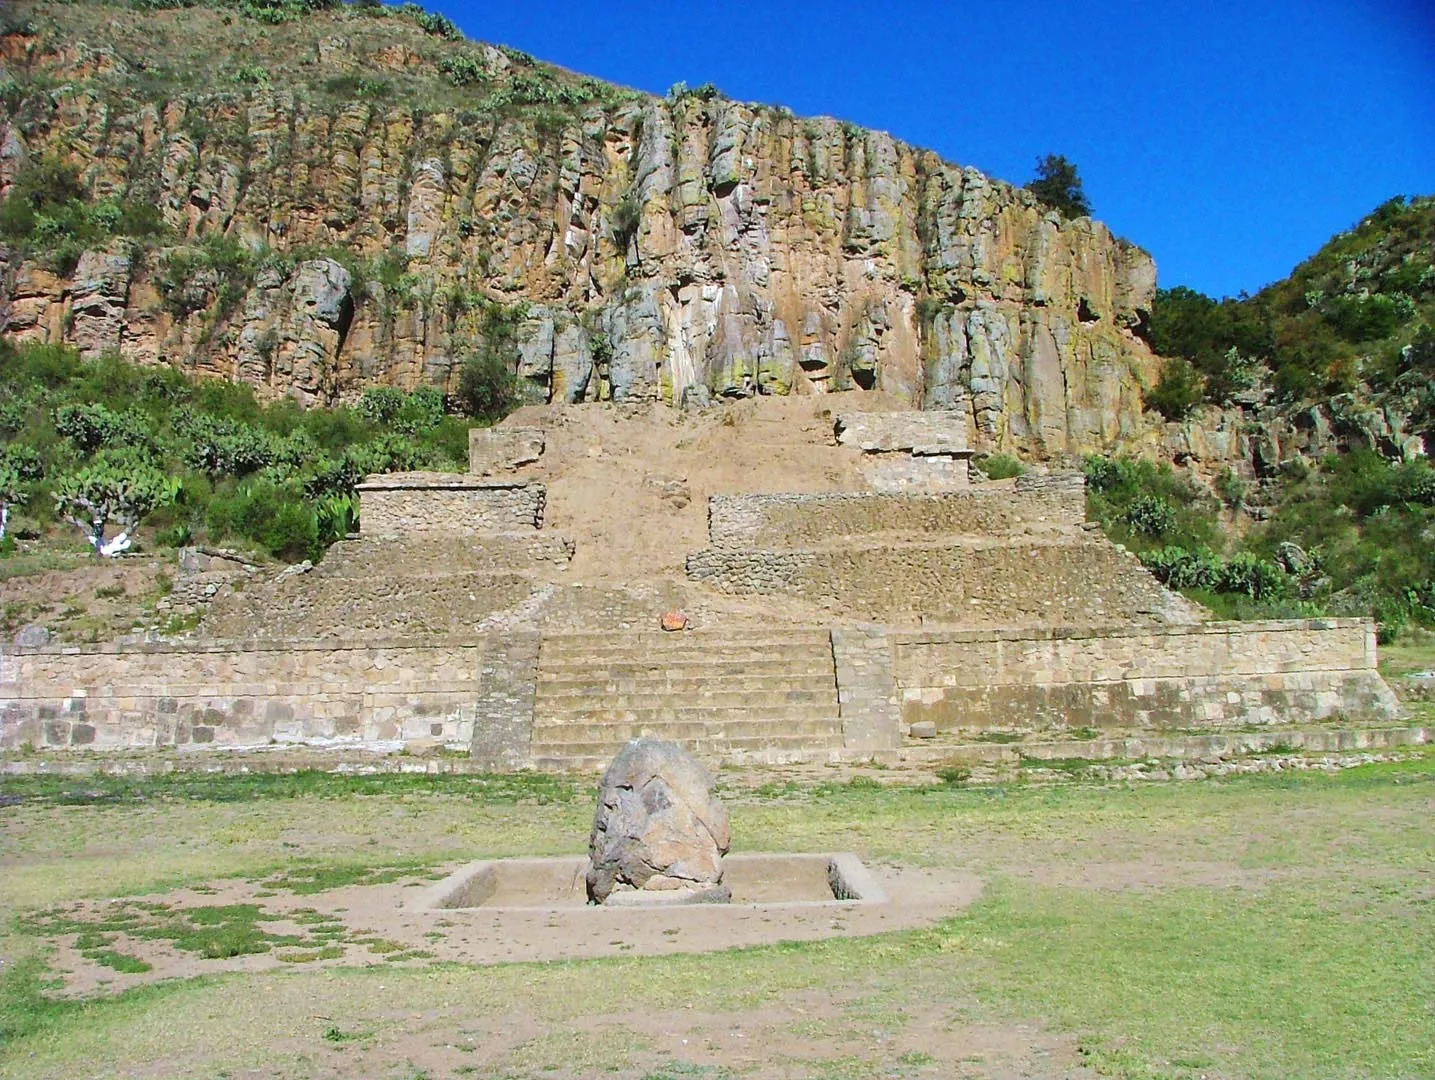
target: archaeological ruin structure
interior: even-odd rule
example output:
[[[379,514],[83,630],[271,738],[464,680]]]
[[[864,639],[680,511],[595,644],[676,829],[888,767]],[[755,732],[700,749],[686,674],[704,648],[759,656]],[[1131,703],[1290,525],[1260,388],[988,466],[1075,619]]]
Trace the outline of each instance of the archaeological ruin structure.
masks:
[[[559,406],[473,434],[469,473],[378,475],[360,486],[362,530],[317,564],[218,587],[197,635],[177,640],[5,647],[0,653],[0,746],[75,749],[327,747],[358,751],[461,752],[482,769],[599,769],[632,737],[673,739],[709,763],[922,759],[961,743],[978,756],[1002,753],[998,732],[1080,732],[1093,756],[1195,739],[1208,746],[1259,747],[1262,729],[1359,720],[1359,730],[1309,734],[1360,746],[1413,737],[1394,724],[1400,707],[1376,670],[1374,626],[1358,618],[1224,623],[1157,582],[1136,559],[1085,521],[1084,481],[1077,472],[1043,471],[995,482],[972,476],[961,413],[818,411],[764,427],[758,413],[737,430],[714,418],[690,437],[679,414],[663,415],[657,437],[691,469],[756,445],[764,465],[703,486],[634,465],[629,446],[573,429],[589,408],[606,424],[625,422],[612,406]],[[564,528],[586,529],[584,514],[606,513],[609,532],[575,540]],[[803,490],[780,489],[804,453],[813,459]],[[665,633],[658,621],[665,611],[683,610],[689,629]]]

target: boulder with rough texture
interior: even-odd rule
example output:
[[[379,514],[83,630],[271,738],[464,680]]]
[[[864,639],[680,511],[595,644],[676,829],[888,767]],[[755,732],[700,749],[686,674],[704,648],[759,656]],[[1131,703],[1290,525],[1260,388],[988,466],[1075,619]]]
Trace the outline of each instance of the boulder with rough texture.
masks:
[[[28,624],[20,629],[14,636],[14,645],[22,647],[39,647],[49,645],[52,637],[50,631],[41,624]]]
[[[586,876],[589,901],[603,904],[614,891],[644,890],[658,892],[686,890],[697,900],[728,900],[730,893],[723,884],[723,857],[731,846],[727,811],[715,797],[713,776],[677,743],[640,739],[629,742],[611,763],[602,781],[590,842],[590,866]]]

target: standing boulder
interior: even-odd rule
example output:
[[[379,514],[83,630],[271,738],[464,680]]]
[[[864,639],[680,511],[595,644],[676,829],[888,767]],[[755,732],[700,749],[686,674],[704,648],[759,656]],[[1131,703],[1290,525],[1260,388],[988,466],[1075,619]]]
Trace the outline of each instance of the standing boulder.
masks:
[[[723,883],[722,858],[730,848],[729,816],[715,795],[714,778],[697,760],[675,743],[645,739],[630,741],[611,763],[602,780],[590,843],[590,865],[587,875],[587,894],[593,903],[605,903],[613,892],[635,890],[674,893],[696,901],[725,902],[731,893]]]

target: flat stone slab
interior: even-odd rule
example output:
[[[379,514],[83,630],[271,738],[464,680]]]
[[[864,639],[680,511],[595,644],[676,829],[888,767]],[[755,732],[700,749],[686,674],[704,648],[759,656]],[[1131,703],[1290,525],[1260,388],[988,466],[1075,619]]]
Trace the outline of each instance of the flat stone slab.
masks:
[[[917,412],[870,413],[845,413],[837,416],[834,425],[834,433],[839,444],[856,446],[865,453],[907,452],[917,456],[948,455],[966,458],[972,456],[967,441],[967,418],[963,412],[930,410]]]
[[[363,481],[354,487],[358,491],[413,490],[473,490],[527,488],[530,481],[513,479],[489,479],[466,473],[416,472],[400,472],[365,476]]]

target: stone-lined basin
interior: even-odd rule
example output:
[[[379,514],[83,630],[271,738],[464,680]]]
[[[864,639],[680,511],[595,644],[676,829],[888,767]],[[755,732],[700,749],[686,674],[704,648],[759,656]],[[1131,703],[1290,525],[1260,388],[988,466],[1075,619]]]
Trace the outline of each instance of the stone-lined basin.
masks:
[[[858,857],[853,853],[763,854],[729,854],[723,861],[725,883],[732,889],[731,903],[703,905],[713,911],[777,907],[836,908],[887,903],[889,897]],[[521,858],[473,862],[464,866],[416,898],[412,905],[418,910],[441,911],[488,910],[534,911],[588,908],[585,884],[586,856],[544,858]],[[598,910],[622,907],[671,906],[685,896],[679,892],[615,892]]]

